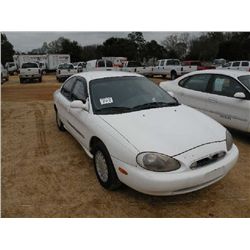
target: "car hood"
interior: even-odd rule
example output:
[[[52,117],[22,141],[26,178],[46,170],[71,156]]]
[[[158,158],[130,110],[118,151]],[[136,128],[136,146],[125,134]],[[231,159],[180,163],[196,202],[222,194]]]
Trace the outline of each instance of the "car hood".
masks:
[[[203,114],[191,108],[184,105],[180,105],[175,107],[169,107],[150,109],[133,112],[109,115],[101,115],[100,117],[114,129],[124,137],[140,152],[148,151],[157,152],[173,156],[196,147],[209,143],[225,140],[225,128],[214,120]]]

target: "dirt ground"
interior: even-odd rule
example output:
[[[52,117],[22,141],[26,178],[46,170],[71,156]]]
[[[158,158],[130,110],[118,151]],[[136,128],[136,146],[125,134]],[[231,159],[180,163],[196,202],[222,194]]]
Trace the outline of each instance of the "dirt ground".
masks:
[[[1,202],[2,217],[250,217],[250,138],[243,133],[232,131],[235,142],[240,151],[240,156],[237,164],[226,177],[217,183],[205,189],[188,194],[169,197],[154,197],[139,193],[125,186],[116,191],[107,191],[100,186],[95,175],[92,161],[87,156],[81,147],[69,133],[61,133],[56,126],[52,98],[53,93],[60,85],[56,82],[55,75],[45,75],[42,83],[26,84],[19,84],[18,76],[11,76],[9,81],[3,84],[1,88],[2,94],[1,104],[2,118],[2,133],[1,142],[2,150],[1,167],[2,187]],[[161,79],[153,79],[158,83]]]

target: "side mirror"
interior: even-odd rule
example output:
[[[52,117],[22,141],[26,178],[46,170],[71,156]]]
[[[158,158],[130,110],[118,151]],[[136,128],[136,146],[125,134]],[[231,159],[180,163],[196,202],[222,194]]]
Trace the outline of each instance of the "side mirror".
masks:
[[[79,109],[83,109],[87,111],[89,110],[89,105],[87,99],[85,103],[82,102],[84,101],[78,100],[74,100],[72,103],[71,101],[70,108]]]
[[[246,97],[246,95],[242,92],[236,92],[234,95],[235,98],[241,99],[245,99]]]

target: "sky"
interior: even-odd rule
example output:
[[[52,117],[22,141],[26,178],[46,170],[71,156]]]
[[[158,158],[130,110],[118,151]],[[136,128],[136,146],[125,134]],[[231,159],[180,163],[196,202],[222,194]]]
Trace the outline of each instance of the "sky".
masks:
[[[129,32],[23,32],[5,32],[9,41],[11,42],[14,47],[16,51],[26,52],[35,49],[40,48],[44,42],[50,42],[62,36],[71,40],[75,40],[83,46],[88,45],[97,44],[101,44],[107,39],[113,36],[116,37],[127,37]],[[168,35],[175,34],[172,32],[143,32],[144,38],[146,41],[155,40],[159,43],[165,39]]]

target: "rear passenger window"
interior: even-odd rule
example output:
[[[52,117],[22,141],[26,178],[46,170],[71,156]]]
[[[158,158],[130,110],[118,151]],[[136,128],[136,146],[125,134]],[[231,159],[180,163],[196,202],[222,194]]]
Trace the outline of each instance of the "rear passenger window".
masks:
[[[99,60],[101,61],[98,61],[97,67],[105,67],[105,62],[103,60]]]
[[[160,63],[160,66],[164,66],[164,61],[163,59]]]
[[[69,100],[71,100],[71,91],[74,84],[76,78],[75,77],[71,77],[73,78],[68,79],[64,84],[61,90],[62,95],[68,99]]]
[[[242,62],[242,66],[249,66],[249,62]]]
[[[197,91],[206,92],[210,78],[211,76],[207,74],[201,74],[203,75],[198,75],[192,76],[186,79],[182,80],[179,84],[181,86],[185,88]]]
[[[212,94],[215,94],[229,97],[233,97],[235,93],[240,92],[246,93],[245,89],[235,80],[233,78],[225,76],[223,76],[217,75],[219,76],[215,76],[215,77],[212,84]]]

